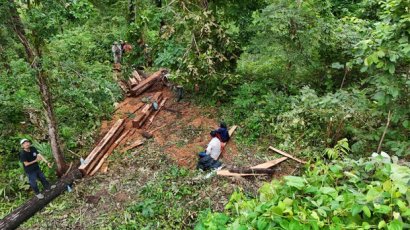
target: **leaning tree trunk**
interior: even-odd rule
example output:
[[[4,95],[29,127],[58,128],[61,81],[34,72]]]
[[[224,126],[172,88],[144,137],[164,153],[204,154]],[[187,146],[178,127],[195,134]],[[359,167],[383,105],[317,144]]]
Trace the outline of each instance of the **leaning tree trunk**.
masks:
[[[48,129],[49,139],[53,155],[57,165],[57,175],[61,177],[67,168],[64,157],[59,146],[59,140],[57,127],[55,117],[51,96],[44,74],[40,69],[37,75],[38,85],[39,85],[42,101],[46,114],[46,118]]]
[[[48,125],[48,129],[49,139],[52,150],[57,166],[57,173],[60,177],[67,168],[64,158],[61,151],[59,147],[58,134],[57,126],[52,104],[51,95],[47,84],[45,72],[42,69],[40,61],[41,57],[41,53],[38,45],[34,51],[31,45],[25,34],[24,27],[21,21],[20,15],[17,10],[15,2],[13,0],[9,0],[10,25],[23,46],[24,46],[27,57],[26,58],[32,69],[35,70],[38,83],[40,90],[41,97],[43,105],[46,115],[46,120]]]
[[[71,171],[65,176],[60,179],[56,184],[56,188],[50,190],[43,193],[44,198],[40,200],[35,196],[19,207],[11,212],[10,214],[3,218],[0,222],[0,229],[3,230],[16,229],[18,226],[31,217],[37,212],[39,211],[54,199],[62,193],[67,189],[67,185],[71,185],[75,180],[82,178],[82,174],[77,168]]]

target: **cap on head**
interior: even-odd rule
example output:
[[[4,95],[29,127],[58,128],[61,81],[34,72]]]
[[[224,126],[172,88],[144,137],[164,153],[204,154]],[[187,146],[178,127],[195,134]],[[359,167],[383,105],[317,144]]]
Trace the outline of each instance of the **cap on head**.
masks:
[[[227,126],[225,122],[223,120],[220,124],[220,127],[223,128],[227,128]]]
[[[216,137],[217,132],[214,130],[210,132],[210,134],[212,137]]]
[[[27,139],[23,139],[20,141],[20,145],[24,144],[26,142],[31,142]]]
[[[117,45],[119,43],[115,41],[115,42],[112,43],[115,45]]]

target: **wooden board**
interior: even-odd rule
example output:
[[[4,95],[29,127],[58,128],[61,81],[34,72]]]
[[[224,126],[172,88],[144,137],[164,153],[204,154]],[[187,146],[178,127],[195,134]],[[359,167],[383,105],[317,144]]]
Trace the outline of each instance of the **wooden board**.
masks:
[[[133,109],[131,113],[135,113],[136,112],[142,107],[146,104],[142,102],[141,102],[137,104]]]
[[[130,91],[131,95],[136,96],[137,96],[141,94],[145,91],[161,78],[163,76],[168,72],[166,69],[162,69],[158,71],[157,71],[147,78],[143,80],[137,85],[134,87],[132,87]]]
[[[133,127],[137,128],[141,128],[152,112],[154,111],[152,103],[148,103],[137,115],[137,118],[132,121]],[[152,102],[156,102],[158,103],[162,98],[162,92],[156,92],[151,100]]]
[[[265,169],[270,168],[288,159],[287,157],[281,157],[283,158],[279,158],[274,160],[268,161],[264,163],[250,167],[253,169],[263,169],[261,168]]]
[[[86,170],[90,165],[97,154],[99,154],[104,147],[110,142],[110,140],[115,133],[124,123],[124,119],[119,119],[109,131],[97,145],[91,152],[87,157],[85,160],[86,164],[81,165],[79,168],[80,171],[84,174],[86,174]]]
[[[235,125],[231,127],[228,132],[229,133],[229,137],[231,137],[237,128],[237,126]]]
[[[292,159],[300,163],[304,164],[308,163],[307,162],[297,158],[285,152],[275,148],[271,146],[268,148],[282,155]]]
[[[136,141],[129,145],[124,151],[124,152],[137,147],[143,144],[145,142],[141,140],[136,140]]]
[[[230,170],[219,170],[218,172],[217,170],[217,175],[222,176],[234,176],[238,177],[245,176],[252,176],[267,175],[265,174],[248,174],[232,173],[228,171]]]
[[[157,111],[156,110],[152,116],[151,114],[151,118],[150,116],[148,124],[149,126],[153,121],[156,116],[159,112],[160,110],[164,105],[168,98],[164,98],[160,104]]]
[[[108,154],[109,155],[111,151],[115,148],[115,144],[114,143],[117,138],[119,138],[119,137],[125,128],[124,126],[121,126],[117,131],[112,137],[109,143],[102,149],[100,153],[96,155],[94,159],[88,164],[88,167],[86,167],[86,173],[87,175],[91,175],[90,173],[99,169],[104,161],[105,160],[101,160]]]
[[[99,172],[103,173],[107,173],[108,169],[108,162],[104,162],[99,171]]]
[[[139,82],[143,81],[142,80],[141,76],[139,74],[135,69],[132,73],[132,76]]]
[[[241,174],[266,174],[270,175],[274,173],[275,172],[274,169],[266,168],[232,168],[234,169],[229,169],[229,172]]]
[[[138,85],[138,81],[134,78],[132,78],[134,77],[130,78],[128,82],[130,86],[130,87],[134,87],[134,86]]]
[[[105,153],[103,151],[103,155],[99,160],[99,161],[96,165],[93,170],[90,171],[89,175],[93,175],[97,172],[98,172],[105,162],[105,161],[111,154],[115,149],[123,140],[128,134],[131,131],[129,130],[124,132],[114,141],[114,142],[107,150]]]

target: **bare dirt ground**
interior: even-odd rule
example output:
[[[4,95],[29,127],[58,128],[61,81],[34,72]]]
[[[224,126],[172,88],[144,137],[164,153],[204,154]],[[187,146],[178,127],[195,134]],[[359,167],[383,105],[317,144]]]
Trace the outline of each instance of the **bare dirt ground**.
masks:
[[[158,129],[154,134],[154,140],[156,144],[164,148],[166,153],[180,166],[192,169],[196,168],[197,154],[205,149],[210,139],[209,132],[218,128],[219,123],[215,118],[216,112],[212,109],[208,109],[205,114],[204,109],[192,105],[188,102],[176,102],[172,91],[168,88],[161,89],[164,98],[169,98],[164,106],[165,108],[159,112],[152,124],[146,124],[140,129],[133,128],[131,120],[135,117],[134,111],[136,106],[145,98],[152,97],[157,91],[152,90],[138,97],[128,97],[118,105],[112,120],[103,122],[101,127],[100,138],[104,136],[117,119],[122,118],[128,118],[126,129],[134,133],[121,143],[119,148],[121,153],[128,145],[137,140],[142,140],[146,139],[140,134],[144,131],[150,131]],[[230,164],[238,153],[237,147],[233,139],[228,145],[221,157],[225,164]]]

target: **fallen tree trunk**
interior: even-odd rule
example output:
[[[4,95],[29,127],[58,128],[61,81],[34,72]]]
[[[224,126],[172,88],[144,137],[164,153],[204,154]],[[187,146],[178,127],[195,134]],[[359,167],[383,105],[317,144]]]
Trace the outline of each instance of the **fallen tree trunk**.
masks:
[[[160,69],[160,70],[154,73],[150,76],[142,81],[137,85],[135,87],[131,88],[130,93],[133,96],[138,96],[148,89],[166,74],[169,72],[165,69]]]
[[[50,190],[43,193],[44,198],[40,200],[37,198],[35,196],[23,204],[1,220],[0,221],[0,229],[5,230],[11,229],[15,229],[21,224],[43,208],[49,203],[62,193],[67,189],[67,185],[71,185],[75,180],[82,178],[82,174],[78,169],[74,169],[56,183],[56,188]]]

